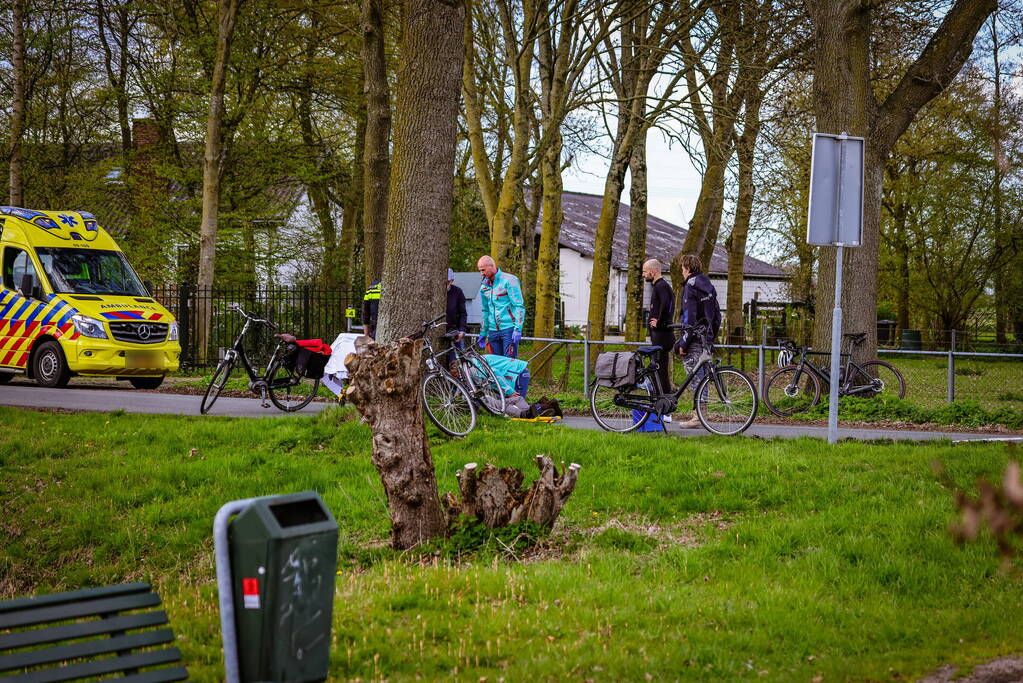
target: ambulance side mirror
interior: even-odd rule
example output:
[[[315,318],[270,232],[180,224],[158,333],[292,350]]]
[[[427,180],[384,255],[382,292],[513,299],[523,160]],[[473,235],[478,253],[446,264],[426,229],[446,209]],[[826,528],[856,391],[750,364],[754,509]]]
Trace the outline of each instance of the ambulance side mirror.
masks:
[[[148,296],[153,297],[154,288],[153,284],[151,280],[143,280],[143,284]]]
[[[39,286],[35,284],[33,274],[25,273],[22,278],[21,285],[19,292],[23,297],[28,298],[41,299],[41,290]]]

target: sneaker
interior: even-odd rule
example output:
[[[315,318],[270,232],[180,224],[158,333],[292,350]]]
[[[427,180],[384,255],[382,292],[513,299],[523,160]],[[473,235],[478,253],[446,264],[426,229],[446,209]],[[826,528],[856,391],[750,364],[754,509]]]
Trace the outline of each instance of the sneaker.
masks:
[[[670,415],[664,415],[661,420],[665,423],[672,423],[672,416]]]

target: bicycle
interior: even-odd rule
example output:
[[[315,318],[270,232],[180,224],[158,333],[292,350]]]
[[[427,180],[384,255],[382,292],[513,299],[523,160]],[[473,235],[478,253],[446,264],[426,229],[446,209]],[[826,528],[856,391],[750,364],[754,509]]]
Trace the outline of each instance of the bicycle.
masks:
[[[228,380],[236,363],[240,361],[249,378],[248,388],[261,397],[263,408],[269,408],[268,398],[278,409],[287,412],[295,412],[307,406],[318,392],[320,377],[307,378],[301,375],[288,358],[298,350],[291,335],[275,334],[278,342],[263,375],[257,375],[249,360],[243,344],[243,340],[253,324],[264,325],[274,332],[279,328],[271,322],[251,315],[236,304],[230,304],[227,309],[245,317],[245,323],[232,347],[228,349],[216,369],[201,402],[200,413],[206,415],[217,400]]]
[[[503,417],[506,403],[504,392],[493,371],[481,354],[468,342],[460,348],[453,345],[451,350],[456,358],[449,367],[449,371],[466,386],[474,402],[492,415]],[[453,341],[458,332],[449,332],[443,336]]]
[[[674,324],[669,327],[694,333],[701,339],[704,350],[699,358],[697,367],[674,392],[658,393],[650,389],[657,386],[656,372],[658,367],[656,356],[662,351],[660,346],[639,347],[635,350],[636,374],[634,382],[622,387],[613,388],[595,384],[590,395],[591,414],[603,430],[623,433],[632,431],[644,425],[651,415],[656,415],[663,425],[663,416],[677,411],[679,398],[695,380],[694,408],[701,425],[709,432],[721,435],[734,435],[744,432],[754,421],[758,407],[758,396],[753,382],[743,373],[714,359],[708,350],[712,346],[705,327]]]
[[[783,341],[781,345],[797,362],[783,367],[773,373],[766,383],[764,390],[764,403],[771,412],[780,417],[786,417],[809,410],[821,401],[822,386],[830,386],[830,367],[819,368],[809,359],[809,355],[831,355],[824,352],[812,352],[808,346],[797,346],[793,341]],[[852,348],[862,343],[866,338],[866,333],[848,333],[843,336],[850,341],[850,352],[841,354],[846,364],[839,369],[839,396],[884,397],[888,396],[904,398],[906,390],[904,377],[895,367],[885,361],[873,360],[858,364],[852,360]]]
[[[435,351],[428,335],[428,331],[445,323],[439,322],[446,316],[442,314],[433,320],[423,323],[422,330],[409,336],[413,339],[422,338],[424,347],[424,360],[425,372],[420,384],[422,401],[426,415],[442,431],[451,436],[466,436],[476,425],[477,417],[475,405],[469,390],[457,379],[448,372],[441,357],[447,354],[449,350]],[[451,339],[455,333],[448,333]]]

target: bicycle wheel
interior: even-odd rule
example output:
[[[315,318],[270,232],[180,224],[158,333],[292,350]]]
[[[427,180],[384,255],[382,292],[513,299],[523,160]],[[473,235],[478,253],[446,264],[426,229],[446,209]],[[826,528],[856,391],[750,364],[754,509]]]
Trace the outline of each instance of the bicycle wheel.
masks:
[[[200,409],[201,414],[206,415],[216,401],[227,382],[233,368],[234,358],[229,356],[222,360],[217,367],[202,399]]]
[[[895,367],[884,361],[875,360],[863,363],[860,367],[863,373],[870,377],[873,385],[873,392],[863,392],[863,396],[868,397],[897,398],[901,399],[905,397],[906,389],[904,377]]]
[[[624,433],[637,429],[646,423],[650,415],[648,411],[620,405],[630,399],[640,403],[649,404],[650,391],[637,386],[613,388],[595,384],[591,392],[590,398],[591,414],[601,428],[607,431]]]
[[[821,388],[818,378],[809,371],[804,369],[800,374],[798,383],[794,382],[799,366],[791,365],[780,369],[773,373],[767,381],[764,388],[764,403],[771,412],[780,417],[786,417],[809,410],[820,400]]]
[[[468,391],[456,380],[446,373],[435,372],[427,375],[423,380],[421,386],[422,399],[426,414],[437,427],[450,436],[464,436],[471,432],[476,423],[476,411]]]
[[[311,402],[318,392],[320,377],[310,378],[302,376],[294,369],[288,368],[283,362],[284,355],[275,353],[267,369],[266,376],[268,395],[272,403],[279,409],[285,412],[295,412],[304,408]]]
[[[505,402],[505,394],[492,370],[483,358],[474,353],[470,353],[468,358],[463,358],[459,364],[462,371],[473,394],[476,403],[495,416],[504,416]]]
[[[698,418],[705,429],[710,432],[721,435],[734,435],[745,431],[755,419],[758,405],[757,393],[753,382],[744,374],[734,369],[724,368],[707,374],[701,381],[696,390],[696,396],[702,397],[696,401],[696,410]],[[716,373],[719,382],[714,382],[714,372]]]

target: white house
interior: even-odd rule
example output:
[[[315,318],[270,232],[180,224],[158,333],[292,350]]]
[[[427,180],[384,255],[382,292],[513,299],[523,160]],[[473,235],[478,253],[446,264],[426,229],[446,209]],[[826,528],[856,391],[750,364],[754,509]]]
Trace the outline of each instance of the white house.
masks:
[[[602,201],[601,196],[566,191],[563,195],[564,218],[560,234],[560,288],[565,324],[581,325],[586,323],[593,261],[593,244]],[[610,327],[621,327],[624,321],[626,305],[627,259],[631,208],[622,203],[613,237],[606,323]],[[761,301],[779,302],[785,300],[785,285],[790,277],[785,271],[760,260],[745,256],[743,303],[747,303],[755,297]],[[685,229],[653,216],[648,216],[646,259],[655,258],[667,266],[682,247],[687,233]],[[717,291],[722,311],[726,309],[727,283],[727,253],[724,247],[716,245],[710,264],[705,267]],[[645,285],[644,306],[648,305],[651,291],[650,285]]]

